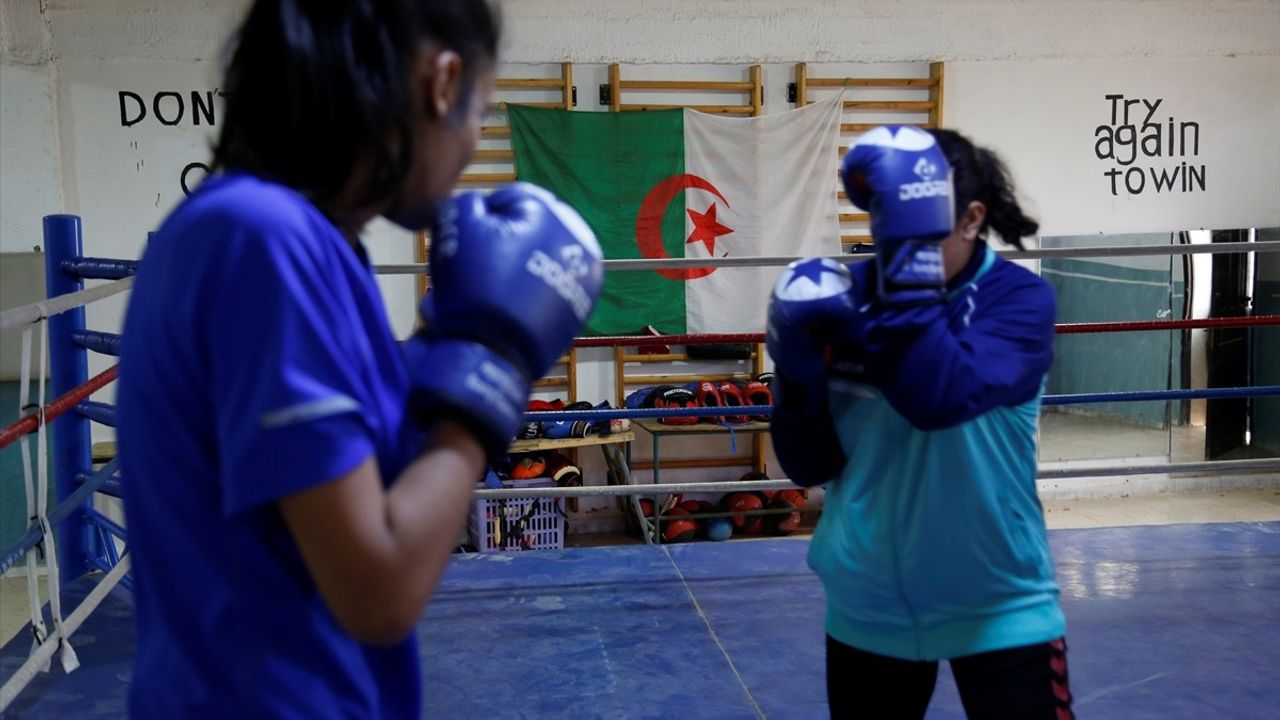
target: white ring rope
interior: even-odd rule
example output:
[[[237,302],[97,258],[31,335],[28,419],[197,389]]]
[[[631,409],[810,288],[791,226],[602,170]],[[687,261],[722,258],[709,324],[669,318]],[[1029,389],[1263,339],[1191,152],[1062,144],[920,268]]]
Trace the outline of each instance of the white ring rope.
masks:
[[[474,493],[477,499],[514,499],[552,497],[580,497],[665,494],[670,493],[714,493],[767,490],[793,489],[797,486],[785,479],[677,483],[592,486],[486,489],[477,489]],[[1280,470],[1280,458],[1259,458],[1243,460],[1121,465],[1108,466],[1073,463],[1042,468],[1037,479],[1058,479],[1115,475],[1180,474],[1211,472],[1226,474]]]
[[[65,638],[76,632],[83,623],[120,581],[128,571],[131,559],[125,554],[119,561],[97,584],[88,594],[82,602],[62,623]],[[40,670],[41,665],[47,665],[60,645],[66,645],[57,637],[50,637],[40,645],[22,666],[0,688],[0,712],[4,711]]]
[[[1280,241],[1258,241],[1204,244],[1119,246],[1086,246],[1071,248],[1034,249],[1030,250],[1000,249],[996,253],[1016,259],[1036,259],[1214,254],[1249,252],[1280,252]],[[107,284],[0,312],[0,330],[37,322],[50,316],[120,293],[132,287],[134,277],[128,277]],[[628,259],[604,260],[607,270],[644,270],[666,268],[743,267],[779,267],[801,258],[797,256],[746,256],[740,257],[704,258]],[[376,274],[389,275],[422,274],[429,267],[424,263],[379,265],[375,267]],[[847,254],[827,256],[841,261],[862,261],[874,257],[869,254]]]
[[[1043,248],[1026,250],[1000,249],[996,253],[1016,260],[1181,255],[1239,253],[1244,252],[1280,252],[1280,241],[1259,241],[1204,244],[1113,246],[1086,246],[1067,248]],[[744,256],[739,257],[705,258],[619,259],[604,260],[606,270],[620,271],[629,270],[648,270],[666,268],[751,267],[780,267],[800,258],[800,256]],[[375,269],[376,273],[386,275],[421,274],[427,270],[427,263],[378,265]],[[864,261],[873,258],[872,253],[831,255],[826,257],[844,262]]]
[[[1234,460],[1173,462],[1168,463],[1107,465],[1099,463],[1085,463],[1077,462],[1046,464],[1041,466],[1036,479],[1066,479],[1084,477],[1124,476],[1162,474],[1174,475],[1210,472],[1224,474],[1231,474],[1275,471],[1280,470],[1280,457]]]
[[[125,291],[133,286],[134,277],[128,277],[99,286],[63,295],[50,299],[0,312],[0,330],[27,324],[33,324],[49,317]]]

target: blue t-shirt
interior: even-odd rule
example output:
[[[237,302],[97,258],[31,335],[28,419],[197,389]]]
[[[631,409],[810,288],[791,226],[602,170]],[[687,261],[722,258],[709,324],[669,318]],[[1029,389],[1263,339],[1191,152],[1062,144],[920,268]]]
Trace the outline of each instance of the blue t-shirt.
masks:
[[[212,177],[170,215],[148,243],[126,315],[118,395],[119,437],[135,588],[138,642],[130,701],[131,718],[211,718],[418,718],[421,706],[421,683],[416,639],[388,647],[364,646],[342,630],[325,604],[277,507],[279,498],[336,479],[373,455],[388,483],[404,466],[406,371],[363,248],[352,245],[309,201],[287,188],[242,173]]]

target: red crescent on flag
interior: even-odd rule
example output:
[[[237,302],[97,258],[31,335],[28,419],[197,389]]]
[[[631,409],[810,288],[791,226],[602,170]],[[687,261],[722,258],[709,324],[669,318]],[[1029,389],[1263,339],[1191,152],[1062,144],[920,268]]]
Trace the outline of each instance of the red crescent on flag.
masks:
[[[711,193],[727,206],[728,202],[716,187],[702,177],[686,173],[672,176],[658,182],[649,192],[642,203],[636,219],[636,241],[642,255],[647,258],[661,259],[671,257],[666,253],[663,243],[661,228],[663,216],[672,199],[679,193],[689,188],[701,189]],[[714,272],[717,268],[674,269],[655,269],[660,276],[675,280],[689,280],[704,277]]]

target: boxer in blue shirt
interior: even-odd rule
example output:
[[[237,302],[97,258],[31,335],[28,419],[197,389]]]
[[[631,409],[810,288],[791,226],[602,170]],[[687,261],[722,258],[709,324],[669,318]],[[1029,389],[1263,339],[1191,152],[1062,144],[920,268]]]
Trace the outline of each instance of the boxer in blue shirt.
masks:
[[[923,718],[934,688],[939,660],[949,659],[968,717],[1061,720],[1072,717],[1066,667],[1065,631],[1041,507],[1036,494],[1036,432],[1041,393],[1052,359],[1055,301],[1048,284],[1032,273],[999,257],[983,242],[990,229],[1015,247],[1039,228],[1017,205],[1003,164],[956,132],[887,126],[867,133],[847,154],[842,172],[849,198],[870,213],[875,259],[849,267],[829,259],[799,260],[782,273],[770,303],[767,345],[776,365],[773,437],[778,458],[792,480],[806,486],[826,483],[825,507],[808,555],[827,592],[827,686],[832,718]]]
[[[137,606],[138,647],[128,712],[136,720],[190,718],[413,719],[422,713],[421,674],[413,629],[447,563],[487,461],[504,452],[516,430],[532,384],[560,355],[589,315],[602,283],[601,249],[581,218],[546,192],[523,184],[449,199],[456,179],[474,151],[492,85],[499,26],[493,8],[481,0],[353,0],[337,3],[258,0],[241,26],[225,83],[227,103],[211,176],[161,224],[143,255],[125,322],[118,400],[118,430]],[[401,346],[393,335],[359,232],[378,214],[412,230],[433,228],[432,289],[421,304],[422,329]]]

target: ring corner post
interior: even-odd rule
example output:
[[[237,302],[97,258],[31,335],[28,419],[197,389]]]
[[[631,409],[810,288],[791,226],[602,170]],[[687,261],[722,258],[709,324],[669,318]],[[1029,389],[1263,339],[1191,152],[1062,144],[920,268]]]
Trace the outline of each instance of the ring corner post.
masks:
[[[61,503],[77,489],[77,475],[92,474],[90,422],[73,411],[58,418],[51,424],[52,460],[56,503]],[[51,395],[57,398],[88,380],[87,352],[72,341],[73,332],[85,330],[85,308],[79,307],[48,318],[48,349]],[[53,298],[83,289],[83,280],[63,269],[64,261],[82,256],[82,225],[80,216],[60,214],[43,217],[47,298]],[[83,512],[72,512],[58,528],[56,538],[61,582],[70,582],[93,570],[91,561],[99,552],[97,537]],[[90,508],[92,500],[85,500],[85,509]]]

